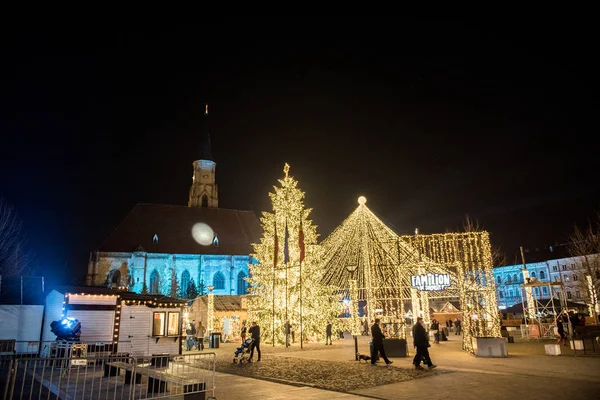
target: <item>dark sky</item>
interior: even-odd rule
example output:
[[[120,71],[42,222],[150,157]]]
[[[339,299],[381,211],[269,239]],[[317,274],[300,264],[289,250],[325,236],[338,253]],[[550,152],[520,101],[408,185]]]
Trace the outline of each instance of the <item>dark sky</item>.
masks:
[[[268,196],[286,161],[306,194],[306,206],[314,208],[313,218],[323,238],[355,208],[358,195],[366,195],[370,208],[401,233],[412,233],[417,226],[423,234],[458,229],[468,214],[492,233],[492,242],[511,254],[520,244],[528,247],[565,242],[576,224],[583,224],[599,210],[597,147],[592,145],[597,130],[583,123],[592,114],[590,80],[585,67],[586,44],[579,32],[553,26],[481,31],[458,22],[407,24],[397,19],[343,18],[338,26],[329,19],[270,27],[267,20],[249,25],[230,17],[226,22],[167,30],[164,26],[122,29],[114,26],[24,30],[2,39],[0,196],[15,206],[23,220],[29,249],[35,253],[40,273],[54,280],[76,281],[85,275],[88,256],[138,202],[186,205],[193,163],[200,151],[198,130],[206,101],[210,104],[213,151],[216,160],[221,208],[271,210]]]

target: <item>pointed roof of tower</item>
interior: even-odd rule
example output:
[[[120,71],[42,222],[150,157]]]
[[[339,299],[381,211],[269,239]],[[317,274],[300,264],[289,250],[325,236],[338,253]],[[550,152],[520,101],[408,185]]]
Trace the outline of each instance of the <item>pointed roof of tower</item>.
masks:
[[[212,152],[212,148],[210,138],[209,121],[208,104],[205,104],[205,110],[204,114],[202,118],[201,133],[200,131],[201,137],[201,145],[200,160],[214,161]]]

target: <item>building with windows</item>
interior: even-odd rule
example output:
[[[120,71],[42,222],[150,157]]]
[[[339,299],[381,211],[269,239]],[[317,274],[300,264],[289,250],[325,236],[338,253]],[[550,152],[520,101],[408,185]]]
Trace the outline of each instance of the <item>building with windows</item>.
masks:
[[[212,155],[208,125],[208,107],[203,118],[201,157],[193,163],[193,175],[187,206],[148,204],[138,204],[134,208],[90,257],[86,285],[91,286],[125,287],[132,292],[155,294],[181,298],[193,298],[207,293],[209,285],[214,287],[213,293],[217,295],[245,295],[247,290],[248,265],[252,263],[252,244],[260,241],[262,229],[258,219],[253,211],[247,211],[218,208],[218,193],[216,181],[216,164]]]
[[[590,304],[595,296],[595,285],[600,279],[600,270],[596,268],[590,268],[590,264],[597,265],[600,260],[600,254],[576,257],[569,256],[565,246],[552,246],[541,251],[531,252],[525,252],[526,265],[530,278],[534,278],[541,282],[559,282],[563,283],[567,300],[575,303]],[[521,302],[525,297],[525,292],[521,286],[524,282],[523,273],[523,264],[494,267],[494,278],[496,283],[498,304],[500,309],[505,309]],[[547,299],[551,297],[557,298],[557,289],[551,290],[550,286],[542,286],[533,289],[536,298]]]

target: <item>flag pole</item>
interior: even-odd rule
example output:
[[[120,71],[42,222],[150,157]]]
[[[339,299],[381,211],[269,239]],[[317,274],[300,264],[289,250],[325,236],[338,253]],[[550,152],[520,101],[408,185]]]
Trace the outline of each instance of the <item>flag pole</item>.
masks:
[[[273,266],[273,282],[272,301],[272,347],[275,347],[275,263]]]
[[[299,276],[300,296],[300,333],[301,349],[303,349],[303,319],[302,298],[302,261],[300,262],[299,271]]]
[[[286,323],[285,328],[286,348],[289,346],[289,339],[288,334],[287,332],[289,328],[288,311],[288,265],[287,263],[285,267],[286,269],[286,274],[285,293],[285,297],[286,295],[285,302],[285,315]]]
[[[277,224],[276,214],[275,213],[274,230],[274,258],[273,267],[272,300],[272,347],[275,347],[275,287],[276,271],[276,267],[278,255],[278,247],[277,228],[276,224]]]

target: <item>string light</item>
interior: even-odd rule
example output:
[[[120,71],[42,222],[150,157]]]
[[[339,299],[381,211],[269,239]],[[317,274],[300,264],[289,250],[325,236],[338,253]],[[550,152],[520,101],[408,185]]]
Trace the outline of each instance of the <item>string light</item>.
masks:
[[[321,282],[323,273],[318,261],[317,235],[316,228],[308,218],[312,209],[303,207],[305,193],[298,188],[298,182],[289,175],[289,165],[285,163],[284,178],[278,180],[280,186],[274,186],[274,192],[269,194],[274,212],[263,212],[261,219],[263,234],[260,243],[253,245],[254,252],[253,256],[259,264],[250,264],[249,291],[252,296],[248,299],[248,311],[250,320],[258,323],[261,328],[261,336],[268,342],[275,344],[285,344],[285,319],[295,326],[296,337],[319,341],[325,339],[325,327],[331,320],[333,331],[341,329],[342,325],[336,318],[341,311],[341,300],[333,296],[332,289]],[[305,257],[300,270],[300,249],[298,240],[301,217],[305,248]],[[289,262],[284,264],[284,254],[286,227],[287,225]],[[275,225],[278,239],[277,265],[274,269]]]
[[[430,299],[458,297],[462,307],[462,320],[464,329],[463,349],[473,353],[472,336],[500,337],[500,328],[492,266],[491,246],[488,233],[484,231],[424,235],[420,234],[399,236],[379,219],[366,205],[366,199],[361,196],[356,210],[349,216],[321,243],[320,258],[324,270],[323,283],[336,289],[344,296],[353,290],[351,280],[357,280],[358,299],[366,302],[366,312],[371,320],[378,316],[384,322],[397,322],[400,326],[398,336],[405,337],[404,323],[405,319],[404,302],[410,301],[412,305],[410,314],[414,318],[421,315],[426,323],[430,322]],[[426,273],[450,275],[450,286],[442,290],[423,291],[411,287],[411,276]],[[350,271],[349,264],[358,266]]]

